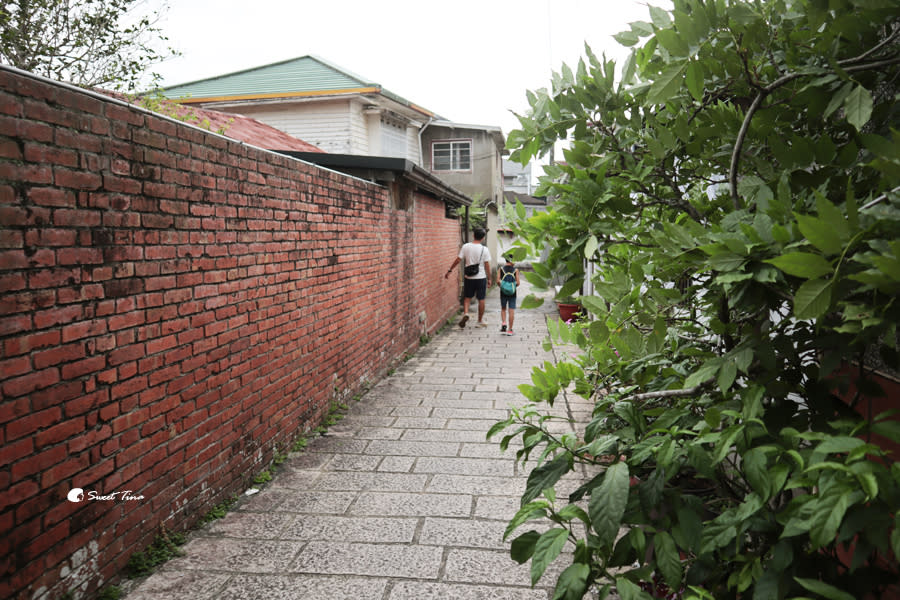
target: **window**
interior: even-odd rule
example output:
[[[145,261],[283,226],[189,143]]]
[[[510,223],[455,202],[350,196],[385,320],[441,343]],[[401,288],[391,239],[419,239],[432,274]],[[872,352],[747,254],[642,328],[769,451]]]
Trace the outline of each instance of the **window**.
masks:
[[[432,171],[466,171],[471,170],[471,140],[461,140],[459,141],[447,141],[433,142],[432,147]]]

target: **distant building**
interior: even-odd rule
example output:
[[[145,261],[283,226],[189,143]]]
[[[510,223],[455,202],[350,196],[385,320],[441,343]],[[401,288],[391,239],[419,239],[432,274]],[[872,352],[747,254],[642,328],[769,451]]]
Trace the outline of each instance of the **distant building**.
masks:
[[[503,186],[502,157],[505,153],[505,138],[500,127],[452,122],[386,89],[381,85],[312,55],[308,55],[259,67],[169,87],[160,91],[166,97],[183,104],[245,115],[303,140],[328,153],[347,156],[385,157],[403,159],[429,172],[449,186],[493,209],[488,212],[489,228],[497,219],[496,208],[502,202]],[[488,243],[493,256],[497,256],[496,237],[489,236]]]
[[[534,189],[532,182],[532,161],[525,165],[505,159],[502,162],[504,191],[520,193],[521,194],[531,195]]]

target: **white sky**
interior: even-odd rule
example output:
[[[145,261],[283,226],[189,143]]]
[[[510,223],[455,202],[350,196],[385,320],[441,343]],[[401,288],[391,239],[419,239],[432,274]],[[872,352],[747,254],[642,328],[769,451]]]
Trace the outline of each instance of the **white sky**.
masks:
[[[527,108],[526,91],[549,86],[551,71],[558,71],[564,62],[575,68],[586,40],[598,57],[605,53],[620,65],[628,53],[611,36],[628,28],[628,23],[638,20],[651,21],[646,0],[456,0],[441,3],[422,0],[171,0],[158,25],[181,56],[152,67],[163,77],[162,86],[184,83],[311,54],[377,83],[384,88],[450,120],[462,123],[500,126],[506,135],[519,124],[509,111],[524,112]],[[648,0],[654,5],[670,8],[671,0]],[[166,0],[147,0],[147,7],[162,6]]]

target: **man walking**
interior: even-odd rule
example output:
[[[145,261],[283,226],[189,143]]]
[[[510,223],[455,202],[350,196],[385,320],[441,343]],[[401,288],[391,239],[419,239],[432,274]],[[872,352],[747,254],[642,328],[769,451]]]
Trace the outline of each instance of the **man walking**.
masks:
[[[486,327],[483,318],[485,310],[485,301],[486,293],[492,282],[488,276],[491,272],[490,265],[491,257],[490,252],[483,243],[486,234],[483,229],[478,228],[473,231],[473,242],[464,244],[445,275],[445,280],[459,263],[463,261],[465,278],[464,285],[463,316],[459,323],[460,328],[464,328],[469,318],[468,312],[471,298],[475,297],[478,301],[478,327]]]

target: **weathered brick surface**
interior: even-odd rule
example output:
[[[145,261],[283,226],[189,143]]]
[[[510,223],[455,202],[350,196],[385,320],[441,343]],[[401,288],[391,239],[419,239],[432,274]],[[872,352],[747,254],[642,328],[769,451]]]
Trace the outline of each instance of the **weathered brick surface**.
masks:
[[[460,243],[458,225],[444,216],[443,202],[417,191],[406,208],[398,209],[389,189],[269,153],[93,95],[0,68],[0,357],[0,585],[0,597],[51,599],[70,591],[94,589],[151,541],[161,525],[173,530],[187,529],[212,506],[240,490],[301,432],[316,425],[336,394],[357,394],[417,346],[421,335],[433,333],[458,307],[458,282],[442,278]],[[104,494],[129,490],[144,500],[67,502],[66,495],[73,487]]]

